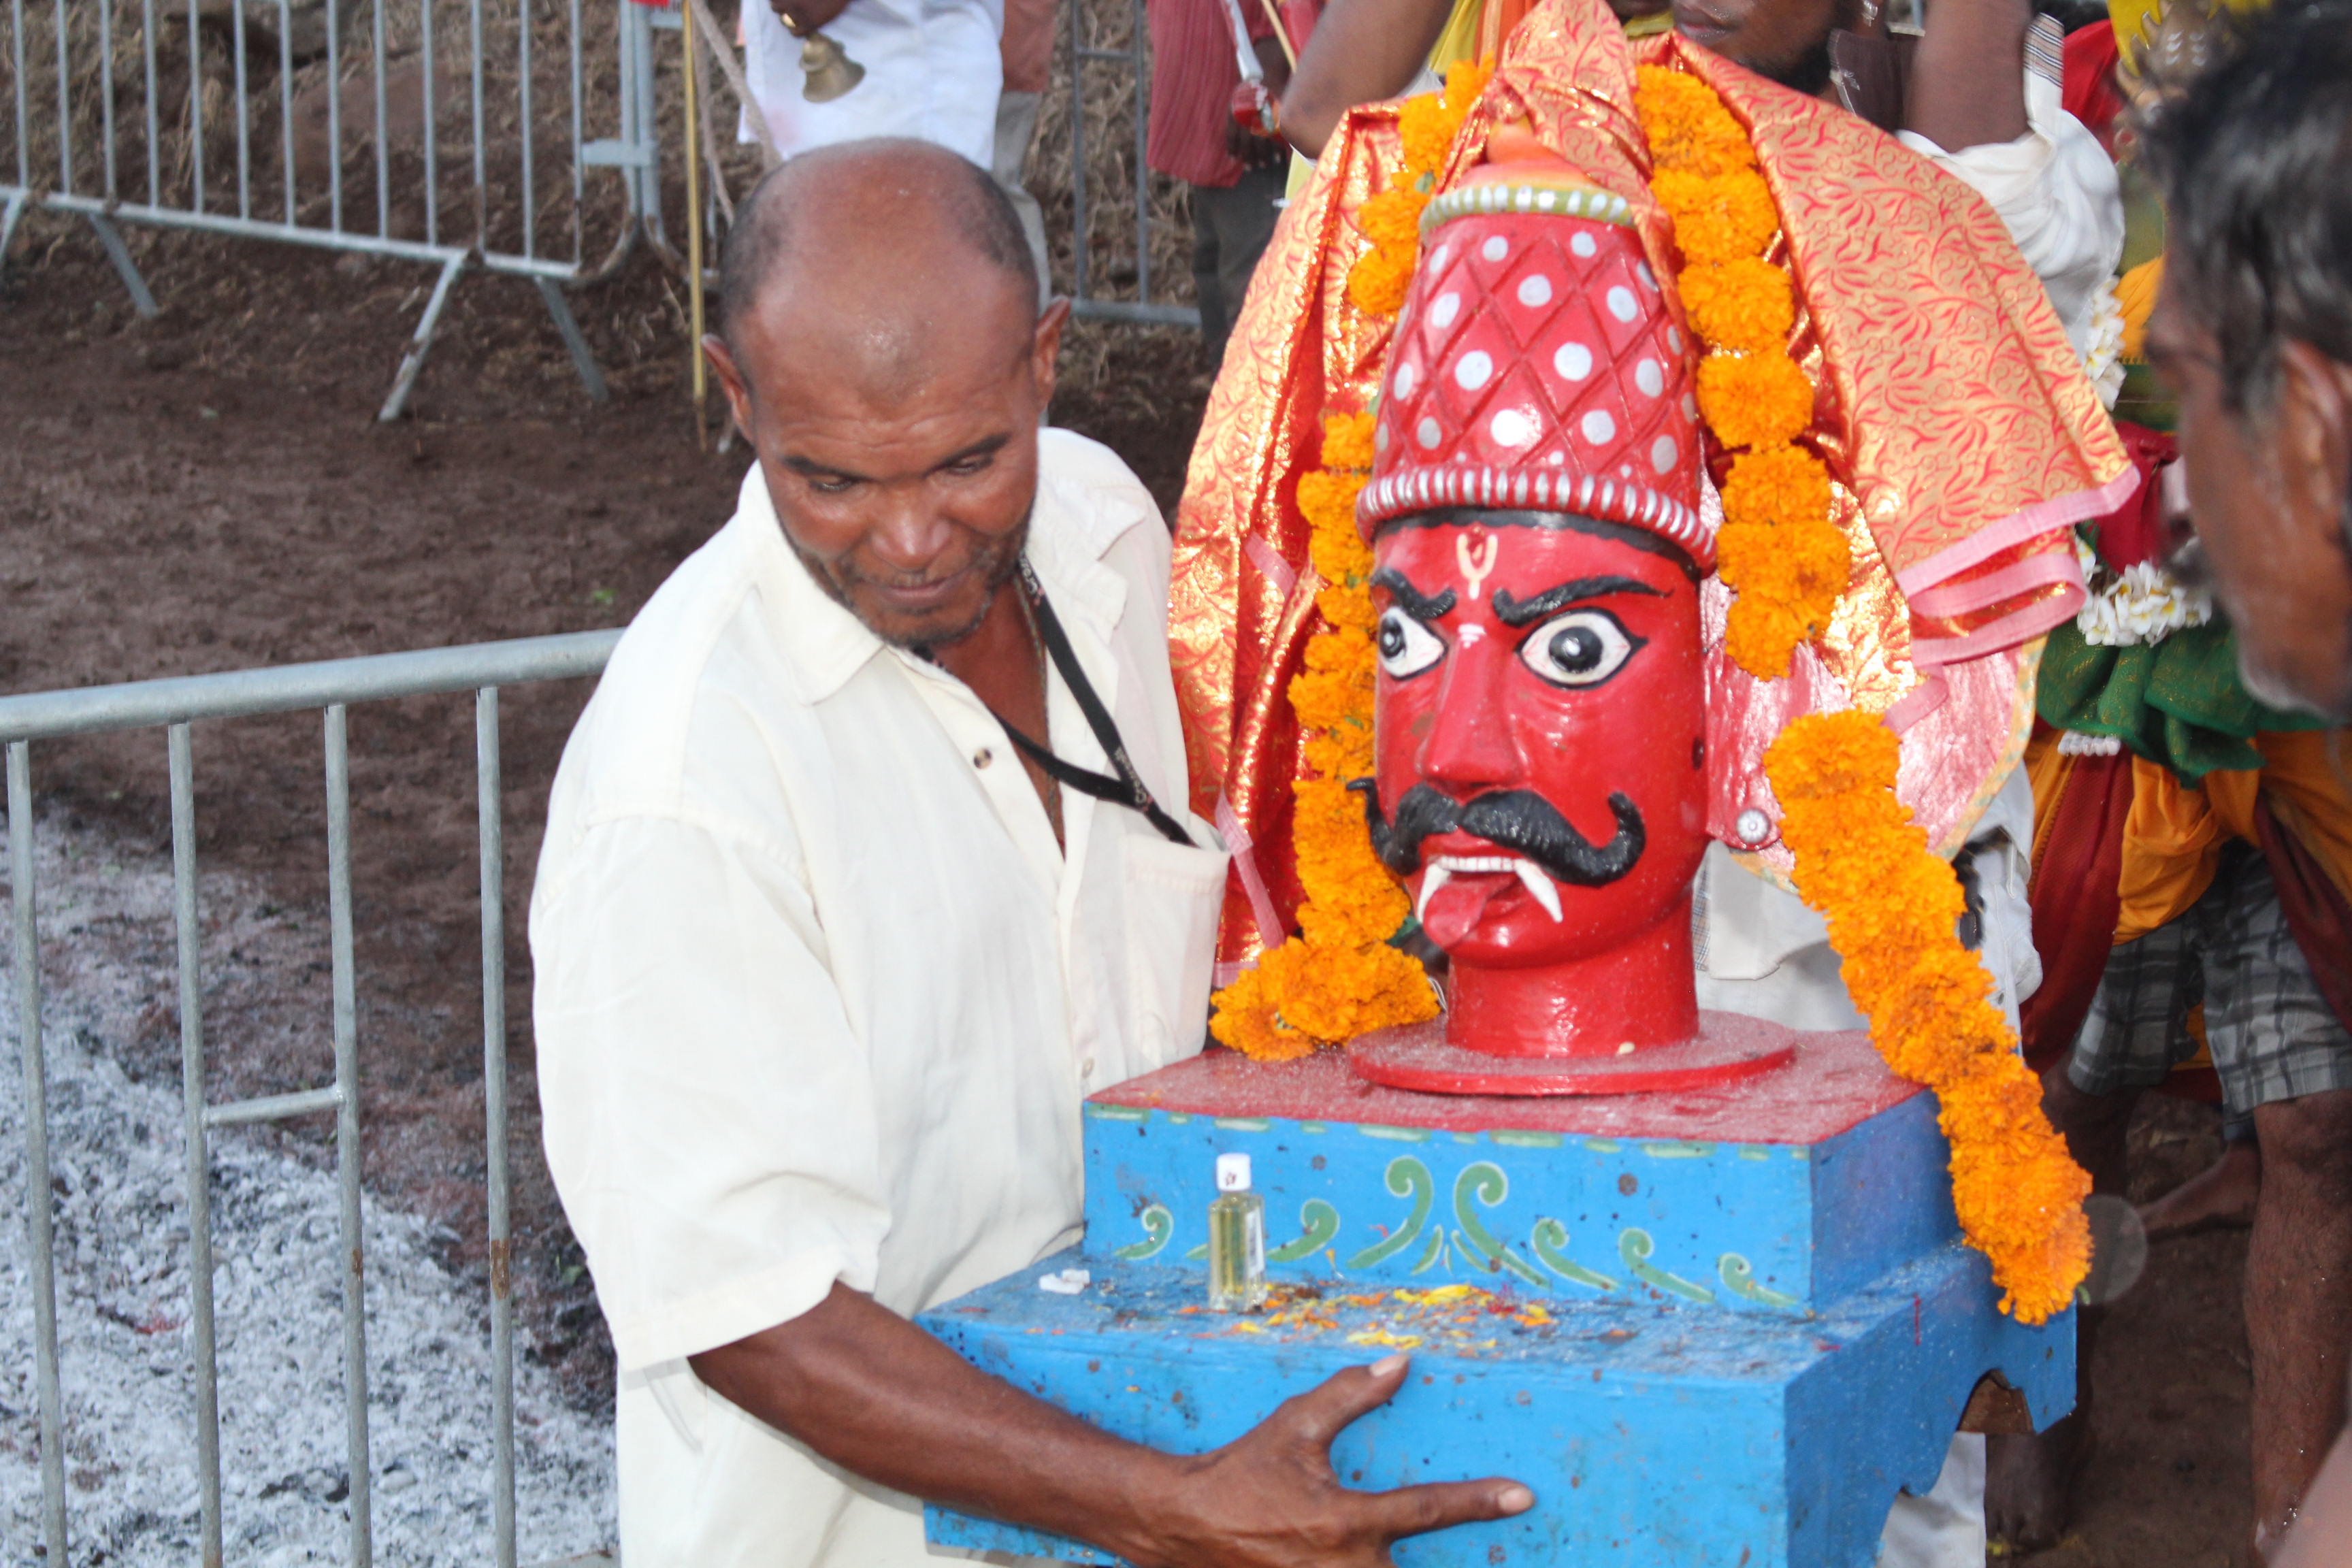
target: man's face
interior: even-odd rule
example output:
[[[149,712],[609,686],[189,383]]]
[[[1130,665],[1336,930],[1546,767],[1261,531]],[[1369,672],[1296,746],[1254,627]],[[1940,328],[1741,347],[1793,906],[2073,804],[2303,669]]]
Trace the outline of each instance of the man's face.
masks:
[[[1692,42],[1776,80],[1806,75],[1806,67],[1825,50],[1829,33],[1838,26],[1851,25],[1857,8],[1853,0],[1673,0],[1672,8],[1676,29]]]
[[[2352,420],[2346,416],[2352,369],[2332,363],[2305,344],[2291,344],[2275,405],[2264,410],[2232,411],[2226,404],[2216,341],[2182,309],[2168,278],[2147,334],[2148,356],[2179,396],[2178,431],[2192,515],[2217,596],[2237,632],[2242,674],[2252,694],[2275,707],[2305,709],[2333,718],[2352,720],[2352,545],[2347,539],[2347,505],[2352,505]]]
[[[940,316],[911,355],[857,333],[853,299],[837,313],[787,296],[767,302],[736,331],[733,351],[714,338],[705,342],[740,424],[750,436],[788,542],[823,587],[883,640],[901,647],[944,647],[972,632],[1017,564],[1036,489],[1037,426],[1052,394],[1054,359],[1067,306],[1058,302],[1031,327],[1024,300],[977,264],[960,291],[974,297],[970,310]]]
[[[1375,599],[1381,610],[1376,705],[1376,848],[1410,886],[1429,937],[1464,963],[1488,968],[1535,966],[1608,953],[1626,945],[1681,907],[1705,847],[1704,687],[1696,589],[1675,559],[1628,542],[1628,531],[1579,521],[1577,527],[1487,526],[1478,521],[1392,528],[1376,545]]]

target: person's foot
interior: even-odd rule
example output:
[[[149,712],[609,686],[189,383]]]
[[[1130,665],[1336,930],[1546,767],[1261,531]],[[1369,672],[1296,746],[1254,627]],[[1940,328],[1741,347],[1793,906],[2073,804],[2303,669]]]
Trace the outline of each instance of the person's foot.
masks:
[[[2146,1234],[2152,1240],[2163,1236],[2185,1234],[2209,1228],[2243,1228],[2251,1226],[2261,1188],[2261,1159],[2257,1143],[2250,1139],[2228,1142],[2220,1160],[2171,1192],[2138,1209]]]
[[[1988,1541],[2011,1556],[2042,1550],[2057,1544],[2069,1518],[2074,1484],[2088,1458],[2092,1445],[2086,1415],[2077,1413],[2063,1418],[2042,1432],[2027,1436],[1991,1436],[1987,1438],[1985,1513]]]

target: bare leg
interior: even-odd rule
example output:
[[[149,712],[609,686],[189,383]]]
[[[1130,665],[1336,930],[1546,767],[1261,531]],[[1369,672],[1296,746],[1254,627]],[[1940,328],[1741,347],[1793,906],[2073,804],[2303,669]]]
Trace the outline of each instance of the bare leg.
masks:
[[[2065,1525],[2074,1479],[2087,1455],[2092,1396],[2090,1364],[2104,1309],[2088,1306],[2078,1309],[2077,1394],[2074,1411],[2044,1431],[2032,1436],[1991,1436],[1987,1442],[1986,1517],[1989,1539],[2022,1552],[2054,1545]],[[2066,1140],[2073,1156],[2093,1177],[2095,1193],[2122,1194],[2126,1185],[2126,1133],[2140,1091],[2128,1088],[2104,1097],[2088,1094],[2070,1082],[2063,1060],[2043,1075],[2043,1104],[2053,1126]]]
[[[2139,1215],[2149,1240],[2214,1227],[2240,1227],[2252,1223],[2262,1183],[2262,1159],[2257,1140],[2241,1139],[2227,1142],[2220,1158],[2210,1166],[2168,1194],[2140,1208]]]
[[[2346,1418],[2346,1343],[2352,1339],[2352,1090],[2329,1090],[2256,1108],[2255,1124],[2263,1155],[2263,1183],[2249,1247],[2244,1300],[2252,1375],[2252,1436],[2257,1543],[2275,1547]]]

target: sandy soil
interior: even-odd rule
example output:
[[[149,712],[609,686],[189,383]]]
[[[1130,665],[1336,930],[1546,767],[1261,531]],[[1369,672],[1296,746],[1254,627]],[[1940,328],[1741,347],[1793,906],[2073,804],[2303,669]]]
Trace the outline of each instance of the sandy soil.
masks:
[[[7,277],[0,330],[0,690],[25,690],[616,625],[727,515],[743,458],[695,453],[683,395],[683,310],[670,281],[642,270],[582,301],[581,316],[616,389],[609,408],[590,408],[532,292],[493,279],[465,283],[405,423],[371,423],[420,300],[421,271],[250,248],[234,267],[209,239],[135,237],[166,314],[137,324],[87,234],[35,219]],[[457,700],[374,705],[352,716],[370,1182],[400,1207],[446,1215],[440,1259],[457,1270],[479,1269],[480,1059],[469,710]],[[2229,1563],[2247,1513],[2246,1365],[2238,1299],[2242,1233],[2162,1243],[2100,1346],[2100,1440],[2074,1532],[2038,1563],[2144,1567]],[[204,727],[196,740],[203,856],[270,890],[263,905],[217,912],[210,1012],[217,1097],[303,1087],[325,1076],[323,836],[315,716]],[[585,691],[578,685],[510,692],[505,720],[520,1288],[539,1352],[583,1402],[604,1396],[610,1363],[584,1275],[537,1159],[521,915],[553,761]],[[1196,348],[1182,336],[1104,333],[1074,342],[1056,419],[1108,441],[1171,503],[1206,384]],[[44,814],[106,828],[125,854],[168,852],[160,735],[37,747],[36,783]],[[2135,1139],[2142,1199],[2187,1177],[2219,1148],[2211,1113],[2168,1101],[2147,1109]],[[158,977],[154,1005],[121,1064],[134,1079],[177,1079],[167,926],[88,933],[142,952]],[[318,1135],[296,1127],[283,1142],[318,1158]],[[262,929],[290,955],[263,963]]]

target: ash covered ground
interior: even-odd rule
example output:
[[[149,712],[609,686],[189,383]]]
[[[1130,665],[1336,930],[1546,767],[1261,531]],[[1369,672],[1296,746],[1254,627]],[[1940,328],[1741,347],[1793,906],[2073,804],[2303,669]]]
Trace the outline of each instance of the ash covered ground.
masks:
[[[72,992],[44,998],[71,1562],[161,1565],[192,1561],[199,1537],[187,1202],[180,1098],[171,1085],[131,1079],[117,1058],[154,993],[154,975],[122,960],[87,956],[74,966]],[[262,1565],[347,1561],[349,1522],[338,1193],[332,1174],[263,1136],[215,1131],[210,1165],[226,1543],[233,1559]],[[436,1261],[440,1221],[368,1199],[363,1206],[374,1540],[378,1563],[408,1565],[477,1563],[488,1557],[492,1441],[487,1312],[482,1292]],[[41,1536],[31,1256],[18,1214],[26,1182],[15,991],[0,973],[0,1013],[8,1022],[0,1120],[0,1180],[12,1222],[0,1226],[0,1531],[14,1563]],[[518,1521],[522,1562],[543,1562],[609,1546],[614,1533],[610,1421],[566,1403],[551,1373],[524,1359],[517,1383]],[[47,943],[116,926],[171,928],[169,868],[115,853],[105,833],[37,824],[37,906]],[[222,873],[202,880],[207,908],[238,912],[267,905],[243,879]]]

